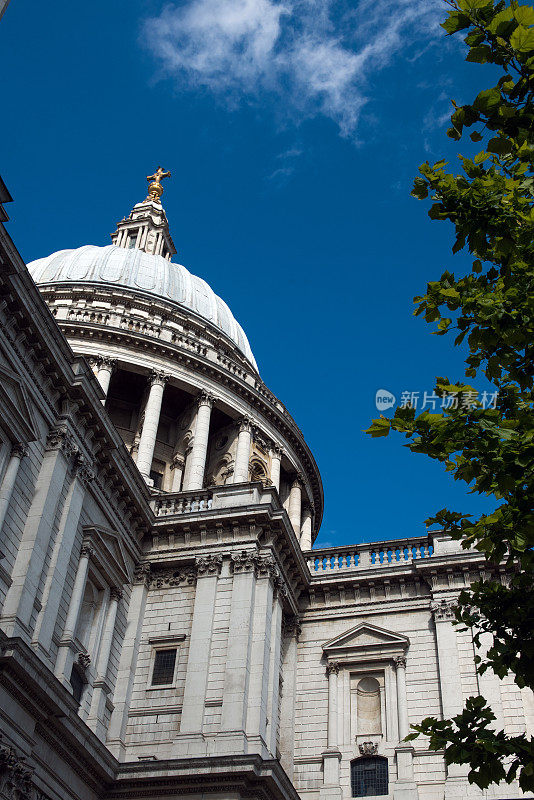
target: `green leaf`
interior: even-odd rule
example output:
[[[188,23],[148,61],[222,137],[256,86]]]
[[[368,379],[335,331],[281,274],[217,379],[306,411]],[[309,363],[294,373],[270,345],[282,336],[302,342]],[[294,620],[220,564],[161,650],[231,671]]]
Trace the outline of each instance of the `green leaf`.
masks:
[[[526,28],[520,25],[519,25],[512,34],[510,38],[510,43],[513,48],[521,52],[529,52],[534,50],[534,29],[530,28]]]
[[[458,0],[458,6],[463,10],[468,11],[472,11],[484,8],[490,4],[491,0]]]
[[[495,137],[490,139],[487,145],[487,151],[494,154],[503,155],[509,153],[512,149],[512,145],[509,139],[500,137]]]
[[[522,25],[527,26],[534,25],[534,8],[525,5],[513,8],[512,12],[514,17],[516,21]]]
[[[448,18],[445,22],[441,23],[441,27],[450,35],[469,26],[470,24],[470,20],[468,16],[456,13],[450,13]]]
[[[481,141],[483,137],[482,136],[479,132],[475,131],[470,134],[471,141],[475,142],[479,142]]]
[[[491,60],[492,56],[492,52],[490,47],[486,45],[480,45],[471,48],[465,60],[469,62],[480,63],[486,63]]]
[[[500,91],[496,88],[491,88],[493,89],[484,90],[479,93],[474,101],[473,106],[476,110],[485,111],[489,111],[496,107],[502,100]]]

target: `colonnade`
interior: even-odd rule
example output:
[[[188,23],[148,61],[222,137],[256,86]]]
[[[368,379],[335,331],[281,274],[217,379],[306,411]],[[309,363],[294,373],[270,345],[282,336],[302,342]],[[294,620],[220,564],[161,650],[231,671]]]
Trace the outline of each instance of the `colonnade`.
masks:
[[[215,398],[203,390],[197,397],[195,414],[192,422],[193,436],[190,447],[184,455],[176,453],[170,466],[173,473],[171,491],[198,491],[203,488],[208,450],[211,414]],[[146,481],[150,483],[150,473],[155,447],[165,386],[170,376],[161,371],[153,370],[148,377],[149,385],[148,394],[144,409],[139,441],[135,458],[138,469]],[[304,483],[301,475],[297,474],[291,485],[287,505],[288,516],[303,550],[310,550],[312,545],[313,505],[304,496]],[[236,454],[232,478],[233,483],[247,482],[249,478],[249,464],[252,450],[253,434],[253,421],[247,417],[242,417],[239,422]],[[116,359],[100,356],[91,360],[103,393],[107,395],[112,374],[117,364]],[[270,449],[271,463],[270,479],[273,486],[280,492],[282,450],[279,445],[273,444]]]

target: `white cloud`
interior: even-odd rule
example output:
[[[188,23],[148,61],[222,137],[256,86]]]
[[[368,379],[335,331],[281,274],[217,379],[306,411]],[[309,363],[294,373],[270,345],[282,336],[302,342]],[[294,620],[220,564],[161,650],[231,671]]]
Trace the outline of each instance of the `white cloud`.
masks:
[[[368,100],[369,78],[391,63],[401,52],[414,45],[424,46],[437,34],[439,17],[443,14],[441,0],[361,0],[355,8],[343,9],[339,0],[186,0],[180,4],[167,4],[159,15],[144,22],[144,37],[151,52],[161,63],[164,73],[175,78],[182,88],[204,88],[228,102],[256,101],[264,96],[274,96],[285,115],[299,119],[321,114],[335,121],[344,136],[354,136],[362,108]]]

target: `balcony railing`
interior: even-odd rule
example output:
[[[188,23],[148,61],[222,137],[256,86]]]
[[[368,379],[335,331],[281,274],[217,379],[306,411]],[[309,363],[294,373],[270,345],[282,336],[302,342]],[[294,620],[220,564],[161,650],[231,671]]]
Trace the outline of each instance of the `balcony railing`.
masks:
[[[259,482],[252,482],[213,487],[195,491],[160,494],[151,498],[150,503],[153,513],[157,518],[183,515],[193,513],[215,511],[226,508],[236,508],[261,504],[272,504],[275,509],[281,508],[275,490],[271,487],[265,487]]]
[[[323,549],[308,552],[308,566],[312,575],[320,575],[329,574],[333,572],[372,569],[404,565],[417,560],[431,557],[435,549],[427,537],[418,537],[414,539],[393,540],[384,542]]]

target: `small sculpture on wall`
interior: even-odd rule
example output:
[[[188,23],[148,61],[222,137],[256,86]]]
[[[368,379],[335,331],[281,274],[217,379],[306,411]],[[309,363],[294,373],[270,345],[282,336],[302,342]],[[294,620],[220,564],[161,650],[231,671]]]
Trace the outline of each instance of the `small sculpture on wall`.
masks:
[[[359,751],[362,756],[374,756],[378,754],[378,744],[370,741],[359,744]]]

